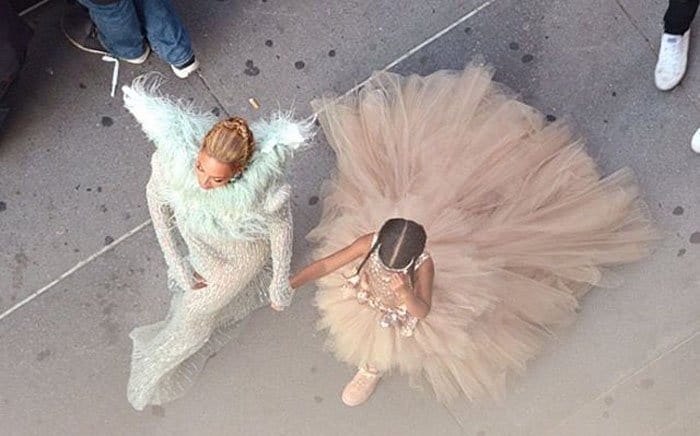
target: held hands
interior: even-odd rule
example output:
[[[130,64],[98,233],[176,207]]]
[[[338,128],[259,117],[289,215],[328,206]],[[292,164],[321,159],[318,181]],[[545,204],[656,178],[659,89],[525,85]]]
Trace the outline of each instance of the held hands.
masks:
[[[285,310],[286,308],[286,306],[282,306],[274,303],[275,302],[271,302],[270,307],[274,310],[278,312],[281,312]],[[291,281],[290,279],[289,286],[289,287],[291,291],[291,294],[293,297],[295,290],[291,285]]]
[[[207,282],[200,274],[195,271],[194,270],[193,274],[195,281],[195,282],[192,287],[193,290],[199,290],[204,288],[208,286]]]
[[[274,310],[278,312],[281,312],[283,311],[288,307],[286,306],[279,305],[273,302],[271,302],[270,307]]]

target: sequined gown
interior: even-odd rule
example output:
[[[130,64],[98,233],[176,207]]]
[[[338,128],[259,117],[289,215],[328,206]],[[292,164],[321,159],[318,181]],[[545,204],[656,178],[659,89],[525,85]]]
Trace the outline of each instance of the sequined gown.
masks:
[[[320,280],[315,300],[321,315],[318,328],[328,331],[328,346],[338,359],[354,366],[372,365],[380,371],[405,373],[418,385],[426,384],[442,403],[449,405],[459,398],[474,400],[486,397],[503,398],[508,377],[522,371],[552,333],[575,318],[579,300],[592,286],[604,284],[604,269],[639,260],[647,254],[655,233],[631,170],[625,168],[603,178],[583,146],[562,122],[549,123],[539,111],[516,100],[506,88],[492,81],[490,69],[473,65],[461,71],[439,71],[425,77],[378,73],[361,90],[339,100],[326,98],[313,102],[325,134],[336,155],[338,169],[324,185],[322,221],[308,237],[315,244],[314,258],[321,258],[343,248],[361,236],[376,232],[388,218],[403,217],[421,223],[427,231],[427,251],[435,266],[431,312],[423,319],[411,318],[387,286],[388,278],[375,254],[355,278],[355,264]]]
[[[265,150],[259,148],[242,178],[227,186],[205,191],[198,187],[194,167],[199,141],[215,120],[180,102],[171,101],[157,93],[157,85],[148,86],[143,80],[125,89],[126,105],[158,147],[152,158],[152,173],[147,186],[147,198],[154,229],[168,268],[168,287],[172,294],[170,308],[164,321],[134,329],[130,335],[133,341],[131,371],[127,392],[128,399],[135,409],[142,410],[148,405],[159,405],[182,396],[192,384],[208,358],[227,342],[236,324],[252,311],[271,302],[281,306],[289,306],[292,296],[288,280],[292,241],[292,221],[290,207],[290,189],[281,176],[287,146],[272,145]],[[208,282],[206,288],[193,290],[194,270]],[[263,125],[256,136],[262,144],[265,129]]]
[[[194,228],[180,232],[189,251],[189,256],[177,245],[173,232],[177,229],[171,209],[160,197],[160,175],[156,169],[152,175],[147,188],[148,203],[155,231],[170,271],[169,289],[173,294],[170,309],[164,321],[134,329],[130,335],[133,342],[131,373],[128,388],[128,399],[138,411],[150,404],[157,405],[176,399],[184,393],[209,357],[220,349],[230,338],[230,333],[237,323],[251,312],[269,303],[271,298],[267,293],[272,277],[271,254],[277,266],[274,276],[280,281],[288,276],[288,267],[291,254],[291,217],[286,203],[270,221],[270,240],[238,240],[222,241],[205,233],[199,233]],[[198,290],[191,289],[193,269],[206,279],[209,286]],[[274,301],[283,306],[288,304],[290,294],[274,294]],[[284,291],[286,287],[284,283],[278,283],[271,289]]]

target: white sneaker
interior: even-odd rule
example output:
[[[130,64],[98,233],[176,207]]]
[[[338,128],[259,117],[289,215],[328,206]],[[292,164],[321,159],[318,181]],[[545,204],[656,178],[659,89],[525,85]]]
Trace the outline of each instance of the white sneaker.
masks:
[[[381,374],[377,372],[371,372],[365,369],[360,368],[354,377],[344,388],[341,398],[344,404],[348,406],[353,407],[360,405],[367,401],[374,391],[378,382],[381,377]]]
[[[129,63],[138,65],[142,64],[146,61],[149,56],[151,52],[150,46],[146,44],[145,46],[145,50],[144,52],[140,57],[131,59],[121,58],[120,59],[124,61]]]
[[[663,91],[667,91],[672,89],[679,84],[686,72],[689,43],[689,36],[690,30],[682,35],[673,35],[665,33],[662,36],[658,61],[655,70],[655,84],[658,89]]]
[[[694,134],[691,141],[691,147],[693,151],[700,154],[700,129],[698,129]]]
[[[171,65],[172,70],[178,78],[184,79],[194,72],[199,69],[199,62],[193,55],[190,60],[182,66],[178,67]]]

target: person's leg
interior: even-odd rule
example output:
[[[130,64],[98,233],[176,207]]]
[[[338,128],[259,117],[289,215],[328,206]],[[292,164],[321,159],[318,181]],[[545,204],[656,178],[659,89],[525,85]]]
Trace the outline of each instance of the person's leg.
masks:
[[[16,77],[23,64],[26,57],[26,53],[33,31],[21,18],[14,10],[8,0],[0,0],[0,99],[2,97],[9,86]]]
[[[147,38],[153,50],[164,60],[173,67],[177,75],[177,69],[181,69],[196,62],[194,56],[189,35],[177,13],[169,0],[135,0],[138,13],[146,33]]]
[[[0,133],[4,122],[10,110],[3,102],[3,98],[11,85],[17,78],[24,63],[26,58],[26,54],[30,40],[34,32],[17,14],[8,0],[0,0]]]
[[[699,0],[669,0],[669,6],[664,16],[664,33],[675,35],[682,35],[688,31],[696,13],[700,2]]]
[[[700,0],[669,0],[669,6],[664,17],[664,33],[662,37],[659,52],[659,56],[655,70],[655,84],[658,89],[665,91],[672,89],[679,84],[686,72],[689,43],[690,26],[698,7]]]
[[[145,42],[140,21],[133,0],[77,0],[89,11],[89,15],[97,29],[100,42],[109,53],[119,58],[127,60],[138,60],[148,53],[148,48]]]

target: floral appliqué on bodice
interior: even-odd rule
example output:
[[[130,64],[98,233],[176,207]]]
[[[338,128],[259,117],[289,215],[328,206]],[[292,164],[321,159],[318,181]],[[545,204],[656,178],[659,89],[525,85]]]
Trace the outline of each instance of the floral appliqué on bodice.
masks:
[[[394,274],[407,274],[403,272],[393,271],[385,267],[379,257],[378,251],[374,251],[370,256],[365,264],[358,273],[346,279],[345,289],[356,297],[359,303],[368,305],[383,314],[378,323],[382,327],[387,328],[393,326],[398,329],[401,336],[408,337],[412,336],[418,323],[418,319],[409,313],[401,297],[391,286],[391,280]],[[429,253],[425,252],[415,260],[415,270],[417,271],[424,262],[430,258]],[[407,284],[413,289],[412,278],[408,276]]]

